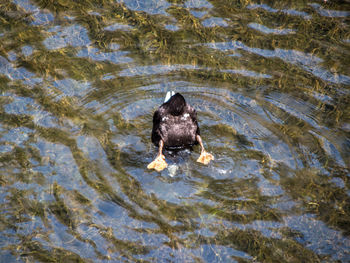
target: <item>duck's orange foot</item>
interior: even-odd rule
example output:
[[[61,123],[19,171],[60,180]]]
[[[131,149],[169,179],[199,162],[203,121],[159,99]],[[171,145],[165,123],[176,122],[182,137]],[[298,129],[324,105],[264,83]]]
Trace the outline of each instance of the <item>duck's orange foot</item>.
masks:
[[[206,165],[212,160],[214,160],[214,156],[211,154],[205,151],[202,151],[200,156],[197,160],[197,162],[199,162]]]
[[[167,168],[168,164],[166,163],[164,155],[160,155],[146,167],[149,169],[154,169],[159,172],[166,168]]]

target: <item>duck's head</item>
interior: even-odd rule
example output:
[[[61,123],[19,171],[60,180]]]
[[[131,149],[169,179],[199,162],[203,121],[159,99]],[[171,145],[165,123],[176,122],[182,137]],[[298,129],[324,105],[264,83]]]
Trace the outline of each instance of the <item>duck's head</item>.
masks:
[[[166,103],[167,105],[168,110],[171,115],[178,116],[182,114],[183,113],[186,102],[184,98],[180,93],[176,93],[176,94],[172,96],[168,102]]]

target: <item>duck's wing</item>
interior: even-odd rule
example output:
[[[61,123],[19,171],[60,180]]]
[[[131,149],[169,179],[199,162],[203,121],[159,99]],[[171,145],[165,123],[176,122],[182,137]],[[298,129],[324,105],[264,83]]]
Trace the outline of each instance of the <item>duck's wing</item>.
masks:
[[[196,133],[196,135],[200,135],[200,131],[197,119],[197,114],[196,110],[192,107],[193,106],[187,105],[187,112],[188,112],[190,116],[192,121],[197,128]]]
[[[162,116],[162,111],[165,111],[160,107],[154,112],[153,119],[152,137],[152,142],[157,145],[158,145],[161,138],[160,132],[160,128],[159,128]]]

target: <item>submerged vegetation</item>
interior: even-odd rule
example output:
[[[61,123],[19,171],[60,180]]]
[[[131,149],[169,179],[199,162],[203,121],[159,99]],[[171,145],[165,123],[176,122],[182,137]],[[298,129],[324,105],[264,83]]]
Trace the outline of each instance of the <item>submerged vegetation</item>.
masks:
[[[0,228],[1,262],[117,262],[348,262],[350,258],[350,170],[350,5],[349,1],[304,1],[126,0],[0,0]],[[208,149],[216,158],[208,167],[195,163],[197,155],[191,152],[167,153],[168,168],[161,173],[152,172],[145,168],[158,152],[150,140],[153,113],[169,90],[180,92],[197,109],[201,132]]]

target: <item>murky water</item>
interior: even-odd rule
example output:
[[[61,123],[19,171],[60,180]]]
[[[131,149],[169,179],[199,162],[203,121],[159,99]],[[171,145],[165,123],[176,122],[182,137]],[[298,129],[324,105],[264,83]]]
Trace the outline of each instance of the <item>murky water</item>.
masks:
[[[313,262],[348,262],[350,258],[350,9],[350,1],[292,1],[126,0],[122,1],[104,0],[77,1],[61,0],[0,0],[0,87],[1,91],[0,154],[0,262]],[[170,89],[181,93],[197,110],[203,139],[207,150],[215,156],[215,161],[206,166],[198,164],[199,147],[176,154],[167,152],[168,169],[160,173],[148,170],[145,166],[157,155],[157,149],[151,142],[152,115]]]

